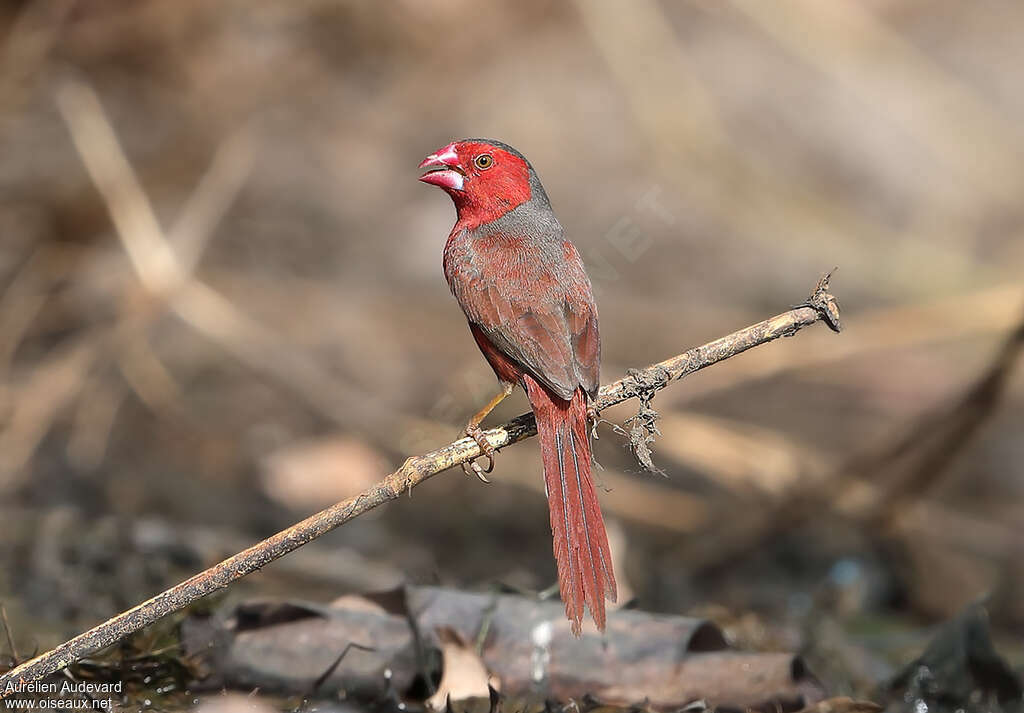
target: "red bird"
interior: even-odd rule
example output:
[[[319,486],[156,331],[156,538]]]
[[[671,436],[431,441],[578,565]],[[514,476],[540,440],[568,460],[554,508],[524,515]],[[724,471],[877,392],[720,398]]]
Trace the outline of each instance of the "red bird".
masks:
[[[592,457],[588,431],[588,405],[599,389],[600,340],[597,313],[590,282],[577,249],[565,237],[535,170],[520,152],[501,142],[484,139],[467,139],[451,143],[425,158],[419,167],[428,169],[419,180],[442,188],[452,197],[458,216],[444,249],[443,268],[449,285],[468,320],[473,337],[500,381],[501,391],[469,421],[466,430],[490,461],[486,471],[473,462],[473,470],[479,475],[492,469],[494,449],[484,436],[479,423],[519,384],[524,388],[536,418],[561,594],[574,633],[579,635],[585,604],[600,631],[605,627],[605,599],[615,602],[616,588],[608,542],[592,476]]]

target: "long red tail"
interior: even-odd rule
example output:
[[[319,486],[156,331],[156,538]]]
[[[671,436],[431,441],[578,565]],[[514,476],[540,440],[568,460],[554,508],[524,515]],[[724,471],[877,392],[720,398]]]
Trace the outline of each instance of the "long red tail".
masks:
[[[607,536],[592,477],[590,443],[587,432],[586,399],[583,389],[577,389],[571,400],[566,401],[552,394],[528,374],[523,379],[537,423],[561,595],[574,633],[579,635],[585,604],[600,631],[605,629],[605,599],[615,602],[617,594]]]

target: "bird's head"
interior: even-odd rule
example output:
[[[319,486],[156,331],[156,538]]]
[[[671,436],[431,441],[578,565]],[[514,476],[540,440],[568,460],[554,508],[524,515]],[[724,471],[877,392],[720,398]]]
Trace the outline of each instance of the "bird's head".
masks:
[[[521,153],[504,143],[487,139],[466,139],[450,143],[425,158],[418,166],[426,171],[419,180],[442,188],[450,195],[458,211],[459,221],[465,227],[472,227],[497,219],[527,201],[536,200],[549,209],[547,197],[530,164]]]

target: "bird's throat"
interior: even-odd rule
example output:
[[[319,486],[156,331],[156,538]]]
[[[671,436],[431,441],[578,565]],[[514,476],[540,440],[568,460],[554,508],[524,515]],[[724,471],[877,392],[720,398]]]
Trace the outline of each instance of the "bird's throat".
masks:
[[[496,195],[477,196],[468,191],[458,192],[450,192],[458,214],[457,227],[461,229],[472,230],[500,219],[524,204],[531,199],[531,191],[528,182],[523,189],[512,190]]]

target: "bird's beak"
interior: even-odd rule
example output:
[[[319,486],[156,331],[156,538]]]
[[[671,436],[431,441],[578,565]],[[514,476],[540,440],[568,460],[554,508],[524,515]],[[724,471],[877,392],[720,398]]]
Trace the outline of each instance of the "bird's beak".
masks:
[[[459,158],[455,149],[455,144],[453,143],[428,156],[419,164],[419,168],[428,170],[420,177],[420,181],[450,190],[463,191],[465,174],[459,165]]]

